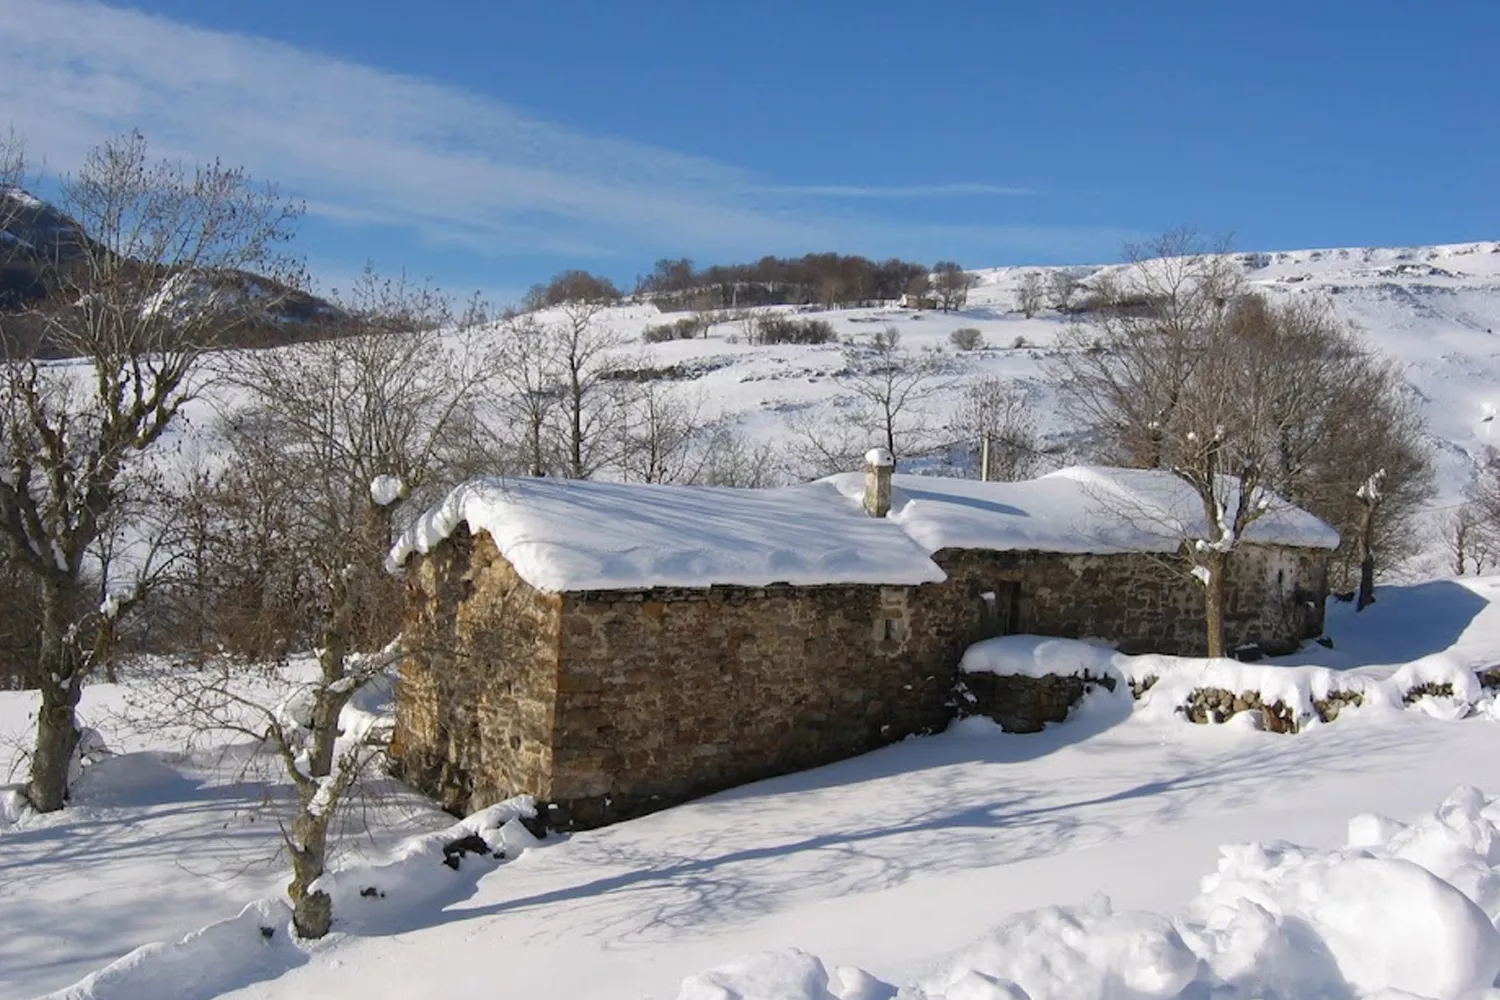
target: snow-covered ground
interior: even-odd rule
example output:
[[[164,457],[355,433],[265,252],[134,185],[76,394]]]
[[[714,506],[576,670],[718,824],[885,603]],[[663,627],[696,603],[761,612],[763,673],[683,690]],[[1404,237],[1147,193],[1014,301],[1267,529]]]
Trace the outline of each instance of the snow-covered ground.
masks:
[[[1414,942],[1444,921],[1398,924],[1369,900],[1410,897],[1410,881],[1370,894],[1371,878],[1346,892],[1325,870],[1349,839],[1351,818],[1374,811],[1406,822],[1432,815],[1460,785],[1500,794],[1494,768],[1500,737],[1490,702],[1468,717],[1430,698],[1407,710],[1384,696],[1290,737],[1241,725],[1191,726],[1170,713],[1171,682],[1135,707],[1124,695],[1095,695],[1066,723],[1034,736],[1006,735],[982,719],[819,770],[759,783],[617,826],[529,847],[508,815],[474,820],[508,858],[467,857],[457,873],[437,862],[436,844],[454,833],[453,819],[398,785],[351,822],[335,935],[308,948],[289,941],[278,899],[289,877],[266,799],[284,795],[243,742],[185,750],[169,731],[135,732],[121,720],[127,701],[151,700],[140,682],[88,688],[83,713],[113,751],[81,778],[71,808],[53,817],[15,816],[0,794],[0,997],[27,997],[66,988],[148,942],[189,942],[139,953],[70,994],[76,997],[445,997],[476,992],[565,997],[733,998],[737,974],[762,984],[744,997],[890,996],[890,983],[937,998],[1019,996],[967,973],[1014,980],[1024,972],[995,957],[997,940],[1040,955],[1065,929],[1097,956],[1125,945],[1097,897],[1107,895],[1115,912],[1147,910],[1197,955],[1231,953],[1201,937],[1226,883],[1310,878],[1365,926],[1398,926]],[[1250,279],[1277,295],[1322,295],[1378,349],[1401,360],[1423,406],[1438,454],[1440,486],[1428,529],[1455,499],[1489,441],[1500,388],[1500,243],[1410,249],[1309,251],[1247,258]],[[1390,590],[1363,615],[1335,605],[1329,626],[1336,646],[1299,653],[1296,692],[1327,682],[1385,692],[1400,673],[1425,677],[1500,663],[1500,579],[1437,580]],[[836,405],[845,360],[840,345],[751,347],[736,323],[718,324],[705,339],[641,345],[640,330],[663,319],[653,307],[630,304],[602,314],[648,367],[676,366],[674,384],[760,440],[784,440],[790,417]],[[1048,440],[1065,447],[1076,431],[1057,414],[1043,372],[1065,319],[1049,311],[1027,320],[1015,308],[1021,269],[983,271],[966,310],[955,314],[872,308],[823,312],[841,337],[862,338],[895,324],[906,348],[945,347],[956,328],[978,327],[987,346],[955,355],[956,388],[931,401],[940,425],[965,382],[996,375],[1024,385]],[[1363,996],[1373,980],[1336,981],[1314,935],[1291,933],[1284,965],[1322,976],[1322,994],[1288,978],[1222,997]],[[29,736],[31,696],[0,691],[0,764]],[[1466,793],[1443,808],[1475,846],[1497,810]],[[1168,942],[1155,989],[1118,982],[1109,997],[1161,996],[1183,956]],[[1203,662],[1176,665],[1172,676],[1249,682],[1253,670]],[[1365,851],[1393,853],[1392,828],[1361,820],[1356,830]],[[1307,845],[1305,864],[1280,848],[1220,855],[1221,845],[1276,841]],[[1436,872],[1479,899],[1500,876]],[[1283,907],[1298,933],[1313,925],[1288,897],[1264,898],[1263,908]],[[823,993],[764,987],[775,980],[813,982],[832,975]],[[842,986],[840,968],[865,969],[864,994]],[[1032,982],[1033,998],[1091,994]],[[209,425],[214,400],[193,404],[196,428]],[[1204,891],[1224,856],[1240,867]],[[1409,835],[1417,855],[1443,840]],[[1226,976],[1228,965],[1207,963],[1193,974]],[[1065,915],[1018,916],[1050,906],[1072,907]],[[1456,865],[1454,852],[1418,864]],[[1243,945],[1259,925],[1236,924]],[[1485,847],[1468,861],[1500,862]],[[1277,673],[1254,683],[1293,683]]]
[[[833,967],[858,967],[884,983],[946,988],[957,974],[953,952],[981,938],[963,962],[995,974],[995,934],[1022,934],[1032,951],[1062,916],[1035,916],[991,934],[988,929],[1036,907],[1072,906],[1070,921],[1101,923],[1101,942],[1132,924],[1105,917],[1101,893],[1116,911],[1144,910],[1208,926],[1204,900],[1199,881],[1219,869],[1221,844],[1285,841],[1325,850],[1345,845],[1351,817],[1373,812],[1410,822],[1434,811],[1460,785],[1500,794],[1494,768],[1500,732],[1488,709],[1462,721],[1375,703],[1290,737],[1236,725],[1195,726],[1103,693],[1091,697],[1068,722],[1036,735],[1009,735],[977,719],[846,762],[741,788],[635,821],[548,842],[506,862],[470,857],[456,873],[438,863],[432,835],[453,822],[410,796],[398,796],[369,818],[372,833],[344,878],[335,935],[306,949],[258,931],[286,918],[268,903],[178,949],[136,956],[74,997],[444,997],[470,994],[481,982],[510,995],[674,998],[686,978],[766,950],[800,949]],[[86,713],[121,755],[92,766],[71,809],[57,817],[28,817],[0,834],[0,996],[24,997],[67,986],[142,943],[175,940],[279,891],[285,870],[266,861],[278,835],[254,810],[265,788],[241,775],[245,748],[187,758],[116,733],[108,711],[126,692],[100,685],[88,690]],[[1363,615],[1336,605],[1330,625],[1336,648],[1315,647],[1292,662],[1385,676],[1401,661],[1444,654],[1456,664],[1486,666],[1500,659],[1500,579],[1391,588]],[[1407,882],[1372,893],[1367,879],[1348,890],[1316,854],[1292,881],[1319,873],[1331,907],[1343,900],[1384,934],[1369,898],[1410,898]],[[1290,862],[1285,847],[1231,854],[1238,884]],[[22,733],[30,698],[0,694],[0,733]],[[1492,891],[1497,877],[1468,872],[1474,894]],[[699,980],[692,997],[734,997]],[[1404,931],[1420,942],[1433,926],[1418,920]],[[1254,926],[1235,925],[1243,951]],[[1118,997],[1174,994],[1116,991]]]

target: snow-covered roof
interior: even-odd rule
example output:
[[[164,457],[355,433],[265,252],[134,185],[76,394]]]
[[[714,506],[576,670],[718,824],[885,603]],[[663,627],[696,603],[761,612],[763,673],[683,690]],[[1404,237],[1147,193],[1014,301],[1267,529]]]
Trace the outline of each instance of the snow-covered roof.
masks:
[[[847,473],[796,486],[764,490],[518,478],[480,478],[460,486],[408,528],[391,551],[389,566],[397,569],[414,552],[426,552],[462,525],[491,535],[501,553],[530,585],[547,592],[675,587],[858,584],[912,585],[947,578],[931,556],[942,549],[1025,550],[1066,553],[1172,552],[1187,538],[1203,535],[1201,505],[1188,487],[1164,472],[1074,466],[1032,481],[1000,483],[898,474],[893,476],[892,507],[887,518],[871,518],[862,510],[863,473]],[[1336,548],[1338,534],[1311,514],[1279,502],[1250,527],[1246,541],[1320,548]]]
[[[899,585],[941,581],[946,577],[919,545],[889,520],[871,518],[827,481],[769,490],[516,478],[481,478],[458,487],[405,532],[391,553],[391,563],[398,566],[414,551],[426,551],[461,525],[490,533],[501,553],[530,585],[549,592],[725,585],[880,583]]]
[[[994,482],[895,474],[889,517],[930,553],[945,549],[1030,550],[1060,553],[1176,552],[1184,538],[1206,537],[1201,499],[1185,482],[1164,471],[1074,466],[1029,481]],[[1320,519],[1275,497],[1266,510],[1247,530],[1247,542],[1331,549],[1338,547],[1338,534]],[[830,477],[846,497],[857,499],[863,492],[863,476],[855,472]]]

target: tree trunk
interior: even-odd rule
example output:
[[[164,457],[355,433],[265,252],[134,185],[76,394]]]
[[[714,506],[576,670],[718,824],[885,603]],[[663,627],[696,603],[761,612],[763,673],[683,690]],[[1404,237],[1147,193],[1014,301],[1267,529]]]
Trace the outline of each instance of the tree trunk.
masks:
[[[330,931],[332,915],[332,900],[324,890],[311,888],[314,882],[323,875],[326,863],[327,816],[311,814],[306,805],[302,805],[292,825],[294,840],[291,851],[294,876],[288,887],[288,894],[293,903],[293,927],[301,938],[316,939],[325,936]]]
[[[1375,505],[1367,502],[1363,507],[1359,529],[1358,542],[1358,552],[1360,556],[1360,574],[1356,610],[1360,611],[1375,602],[1373,577],[1374,573],[1373,533]]]
[[[1207,657],[1214,658],[1225,656],[1225,605],[1224,580],[1228,557],[1221,553],[1210,553],[1206,562],[1202,565],[1209,575],[1204,584],[1205,592],[1205,617]]]
[[[577,479],[584,479],[583,459],[583,418],[582,409],[584,401],[583,390],[576,373],[572,376],[570,406],[570,443],[571,477]]]
[[[33,808],[43,813],[61,810],[66,801],[70,765],[80,739],[76,710],[82,686],[74,675],[74,657],[70,656],[66,637],[69,602],[66,588],[46,582],[42,590],[42,630],[37,680],[42,698],[37,718],[37,737],[25,795]]]

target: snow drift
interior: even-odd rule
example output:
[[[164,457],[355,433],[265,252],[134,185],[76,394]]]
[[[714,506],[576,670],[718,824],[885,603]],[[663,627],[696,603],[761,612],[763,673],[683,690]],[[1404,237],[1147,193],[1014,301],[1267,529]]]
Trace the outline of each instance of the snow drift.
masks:
[[[1199,896],[1178,916],[1115,911],[1106,897],[1078,907],[1051,907],[1015,915],[940,961],[918,980],[898,990],[857,969],[839,967],[799,951],[760,954],[685,980],[677,1000],[862,1000],[896,996],[910,1000],[1168,1000],[1211,997],[1223,1000],[1349,1000],[1399,997],[1438,1000],[1485,1000],[1500,972],[1500,800],[1468,787],[1457,789],[1438,809],[1408,825],[1370,814],[1351,819],[1346,846],[1325,850],[1277,842],[1224,846],[1216,872],[1203,879]]]
[[[420,922],[470,889],[481,873],[499,861],[512,860],[538,843],[519,821],[536,815],[532,798],[523,795],[478,811],[442,831],[410,838],[385,864],[356,866],[325,875],[313,885],[334,897],[335,932],[392,932],[413,921]],[[175,943],[153,943],[141,946],[70,987],[46,995],[43,1000],[206,1000],[253,983],[272,979],[308,961],[310,944],[293,937],[290,908],[282,899],[261,899],[246,905],[238,915],[197,930]],[[488,865],[470,865],[466,872],[462,860],[448,864],[446,846],[467,837],[478,837],[492,854]]]

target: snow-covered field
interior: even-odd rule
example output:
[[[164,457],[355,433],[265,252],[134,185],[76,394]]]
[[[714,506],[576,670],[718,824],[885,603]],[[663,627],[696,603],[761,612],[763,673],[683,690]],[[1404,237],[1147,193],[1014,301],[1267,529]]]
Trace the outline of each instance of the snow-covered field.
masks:
[[[138,954],[73,997],[446,997],[475,991],[566,997],[828,997],[841,993],[767,990],[775,978],[855,966],[884,984],[922,986],[930,997],[1008,997],[966,971],[1021,980],[1033,997],[1176,996],[1190,978],[1262,983],[1215,997],[1364,997],[1379,982],[1449,986],[1486,974],[1500,902],[1498,811],[1459,786],[1500,794],[1494,768],[1500,733],[1485,697],[1473,716],[1374,703],[1292,737],[1235,725],[1199,727],[1100,692],[1067,722],[1035,736],[1007,735],[982,719],[815,771],[759,783],[637,820],[528,848],[515,827],[490,833],[513,860],[467,857],[456,873],[440,864],[433,836],[453,820],[401,794],[380,807],[339,885],[340,919],[331,938],[305,949],[287,941],[284,912],[269,902],[177,949]],[[173,941],[277,892],[285,872],[267,860],[277,836],[255,809],[266,789],[243,774],[244,749],[190,757],[115,733],[109,712],[128,692],[100,685],[89,690],[85,712],[122,754],[92,766],[71,809],[0,831],[0,995],[23,997],[65,987],[146,941]],[[1361,616],[1338,605],[1329,626],[1336,645],[1289,659],[1377,681],[1407,662],[1441,654],[1457,668],[1500,662],[1500,579],[1393,588]],[[1352,818],[1370,812],[1417,825],[1415,834],[1366,819],[1353,828],[1362,852],[1406,858],[1459,888],[1452,891],[1405,865],[1373,865],[1344,851]],[[826,962],[786,954],[740,966],[762,989],[727,991],[733,975],[705,971],[787,948]],[[0,694],[0,732],[24,731],[29,697]],[[1085,984],[1109,963],[1139,971],[1100,993]],[[860,996],[891,996],[868,982]],[[1478,923],[1463,893],[1485,910]],[[1220,846],[1264,842],[1222,855]],[[1107,917],[1141,909],[1156,917]]]
[[[481,995],[684,998],[913,997],[981,998],[1048,997],[1480,997],[1500,964],[1500,846],[1495,703],[1470,685],[1451,698],[1400,704],[1403,678],[1450,678],[1500,661],[1500,579],[1434,580],[1390,589],[1363,615],[1335,605],[1329,624],[1335,648],[1314,647],[1274,665],[1128,663],[1067,647],[1034,653],[1134,675],[1170,674],[1143,702],[1098,692],[1065,724],[1014,737],[979,719],[830,767],[760,783],[610,828],[531,844],[515,819],[516,802],[454,828],[453,819],[393,783],[350,823],[334,935],[309,947],[290,941],[279,897],[288,877],[269,800],[285,794],[249,746],[230,741],[186,752],[170,730],[136,730],[128,705],[152,699],[145,681],[89,687],[83,713],[113,752],[87,769],[66,812],[24,817],[0,794],[0,997],[30,997],[80,984],[69,997],[439,997]],[[1250,260],[1250,279],[1276,295],[1323,295],[1380,350],[1399,358],[1421,399],[1438,455],[1440,487],[1428,528],[1457,497],[1489,439],[1500,379],[1500,243],[1414,249],[1305,251]],[[751,347],[736,324],[719,324],[703,339],[642,345],[640,330],[663,319],[651,306],[626,305],[601,315],[651,367],[677,366],[675,384],[761,441],[783,439],[790,416],[835,405],[844,358],[840,345]],[[984,271],[965,311],[955,314],[867,308],[823,313],[842,337],[862,338],[895,324],[906,348],[945,347],[953,329],[978,327],[987,346],[955,356],[959,383],[993,375],[1021,381],[1050,440],[1065,447],[1075,431],[1057,415],[1043,372],[1064,318],[1015,312],[1020,268]],[[1233,681],[1302,696],[1332,686],[1366,692],[1366,704],[1291,737],[1244,725],[1190,726],[1170,711],[1183,685]],[[31,696],[0,692],[0,764],[29,736]],[[456,872],[440,863],[443,840],[477,830],[506,858],[467,856]],[[932,401],[938,424],[955,403],[956,390]],[[1380,813],[1411,827],[1359,818]]]

